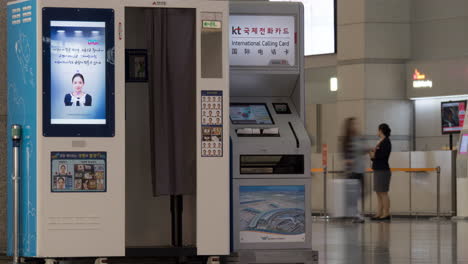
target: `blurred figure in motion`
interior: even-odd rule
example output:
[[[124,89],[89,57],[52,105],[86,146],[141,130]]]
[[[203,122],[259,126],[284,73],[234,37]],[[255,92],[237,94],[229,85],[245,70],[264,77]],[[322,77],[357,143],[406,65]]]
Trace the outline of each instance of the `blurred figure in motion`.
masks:
[[[366,168],[366,161],[368,160],[366,156],[369,150],[362,139],[358,121],[355,117],[350,117],[345,120],[343,140],[342,143],[342,150],[345,164],[344,168],[348,179],[358,180],[359,189],[357,197],[352,197],[355,201],[357,205],[358,213],[354,222],[360,223],[364,223],[364,217],[362,212],[362,208],[364,179],[364,175]]]

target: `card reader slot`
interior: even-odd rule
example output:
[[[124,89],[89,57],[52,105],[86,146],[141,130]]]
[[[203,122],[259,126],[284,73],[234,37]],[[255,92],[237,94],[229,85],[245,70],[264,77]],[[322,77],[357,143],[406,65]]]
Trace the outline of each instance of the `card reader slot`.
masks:
[[[288,122],[289,125],[295,138],[296,142],[296,147],[299,148],[300,146],[299,140],[297,136],[295,131],[291,122]]]
[[[280,135],[278,134],[237,134],[238,137],[280,137]]]
[[[243,174],[304,174],[304,155],[240,155],[240,173]]]

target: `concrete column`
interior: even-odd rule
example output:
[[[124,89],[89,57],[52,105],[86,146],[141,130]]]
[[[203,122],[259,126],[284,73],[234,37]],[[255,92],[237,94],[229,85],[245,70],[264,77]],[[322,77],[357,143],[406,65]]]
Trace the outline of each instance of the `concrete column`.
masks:
[[[337,73],[339,85],[337,96],[337,137],[341,135],[344,118],[353,116],[359,119],[363,129],[363,133],[369,140],[369,144],[375,144],[377,128],[380,123],[388,123],[392,130],[393,151],[409,150],[411,138],[412,107],[410,101],[406,99],[405,66],[405,61],[410,58],[410,1],[406,0],[337,0],[338,12],[338,24],[337,28],[338,54]]]

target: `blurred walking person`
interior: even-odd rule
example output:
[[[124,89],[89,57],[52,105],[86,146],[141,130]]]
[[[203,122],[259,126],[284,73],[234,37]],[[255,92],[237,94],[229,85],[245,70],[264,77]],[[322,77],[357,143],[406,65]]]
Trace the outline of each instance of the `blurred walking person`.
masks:
[[[364,196],[364,175],[366,168],[366,161],[368,161],[366,155],[369,150],[366,146],[362,138],[358,122],[356,118],[352,117],[345,120],[344,132],[342,144],[342,149],[345,165],[345,169],[349,180],[350,178],[358,181],[359,188],[358,195],[355,197],[358,211],[358,214],[353,222],[364,223],[363,208],[362,204]]]
[[[389,164],[389,159],[392,148],[391,142],[389,138],[391,134],[391,128],[386,124],[384,123],[379,125],[378,130],[378,135],[380,140],[376,146],[369,154],[371,158],[372,162],[372,168],[374,172],[374,191],[376,192],[378,199],[378,203],[377,212],[375,216],[370,219],[375,220],[390,220],[390,200],[388,195],[391,177],[391,172]]]

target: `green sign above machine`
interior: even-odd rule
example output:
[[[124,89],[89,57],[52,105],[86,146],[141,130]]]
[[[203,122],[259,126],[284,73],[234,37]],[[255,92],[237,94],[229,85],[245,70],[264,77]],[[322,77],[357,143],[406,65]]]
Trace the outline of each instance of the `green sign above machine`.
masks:
[[[221,21],[209,20],[203,20],[202,22],[202,26],[203,28],[212,29],[221,29],[222,23]]]

